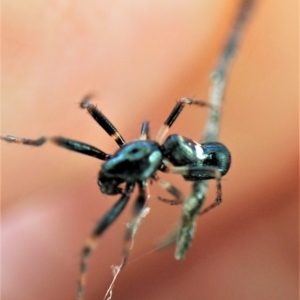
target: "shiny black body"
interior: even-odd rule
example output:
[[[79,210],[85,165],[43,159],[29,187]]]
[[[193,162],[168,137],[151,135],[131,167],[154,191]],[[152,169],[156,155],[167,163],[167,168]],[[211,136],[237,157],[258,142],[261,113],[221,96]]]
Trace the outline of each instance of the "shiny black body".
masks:
[[[164,158],[166,158],[175,166],[203,167],[203,172],[191,172],[187,175],[183,175],[184,178],[189,181],[195,181],[213,179],[216,177],[210,172],[205,172],[205,168],[208,167],[217,168],[223,177],[229,170],[231,162],[231,155],[228,149],[222,143],[214,142],[204,143],[200,144],[192,140],[176,134],[173,134],[168,137],[162,146]]]
[[[217,203],[221,203],[221,178],[229,170],[231,159],[229,151],[224,145],[214,142],[202,144],[202,145],[180,135],[171,135],[162,143],[168,131],[179,115],[186,104],[201,106],[210,106],[205,103],[188,98],[183,98],[178,101],[159,131],[155,139],[151,141],[149,131],[149,123],[145,121],[142,125],[140,136],[138,140],[127,143],[115,127],[89,100],[90,96],[86,96],[80,103],[80,107],[87,110],[97,123],[113,138],[120,148],[112,155],[106,153],[92,145],[62,137],[44,137],[34,140],[4,134],[0,138],[8,142],[36,146],[40,146],[49,141],[61,147],[104,161],[98,176],[98,184],[102,193],[110,195],[120,195],[119,199],[112,207],[97,223],[86,242],[82,250],[80,268],[80,277],[78,285],[78,299],[83,299],[87,261],[98,239],[103,233],[116,219],[125,208],[135,187],[138,186],[138,194],[136,198],[133,212],[134,218],[132,222],[140,216],[147,200],[148,196],[147,183],[149,179],[158,183],[175,198],[171,200],[158,197],[162,201],[173,205],[182,203],[185,199],[181,192],[169,183],[158,177],[157,171],[182,175],[187,181],[195,181],[211,179],[217,179]],[[123,253],[124,265],[129,252],[132,239],[136,230],[135,226],[129,226],[126,231]]]
[[[211,171],[217,169],[223,177],[228,172],[231,162],[231,156],[229,151],[222,143],[214,142],[199,144],[192,140],[176,134],[169,136],[161,146],[156,142],[147,140],[143,141],[139,140],[132,142],[126,144],[121,148],[103,164],[98,177],[98,183],[102,193],[113,195],[121,193],[122,189],[118,186],[125,182],[132,184],[144,181],[154,176],[157,171],[168,172],[172,173],[172,170],[166,169],[163,163],[163,160],[170,162],[173,166],[178,167],[183,166],[187,168],[182,175],[187,181],[194,181],[215,179],[216,175]]]
[[[103,164],[98,177],[98,184],[100,187],[102,193],[112,195],[120,193],[121,189],[119,187],[120,184],[126,182],[132,184],[146,180],[155,175],[155,174],[162,164],[163,158],[163,154],[161,151],[159,144],[153,141],[148,141],[138,140],[126,144],[121,148],[107,161]]]

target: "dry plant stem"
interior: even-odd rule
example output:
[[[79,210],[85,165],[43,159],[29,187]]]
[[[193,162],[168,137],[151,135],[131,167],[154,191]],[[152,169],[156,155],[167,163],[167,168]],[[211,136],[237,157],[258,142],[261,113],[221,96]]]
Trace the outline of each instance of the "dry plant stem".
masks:
[[[235,54],[244,29],[255,2],[255,0],[242,0],[238,14],[227,42],[221,55],[217,66],[212,73],[211,78],[212,84],[209,96],[209,104],[213,107],[210,111],[202,139],[201,140],[202,142],[217,141],[219,135],[221,115],[224,93],[230,65]],[[196,219],[199,214],[207,194],[208,185],[208,181],[202,181],[194,183],[193,193],[188,198],[183,206],[183,210],[181,224],[178,236],[175,257],[178,261],[184,259],[185,255],[191,244],[194,234],[196,226]],[[205,213],[218,204],[213,204],[205,209]]]

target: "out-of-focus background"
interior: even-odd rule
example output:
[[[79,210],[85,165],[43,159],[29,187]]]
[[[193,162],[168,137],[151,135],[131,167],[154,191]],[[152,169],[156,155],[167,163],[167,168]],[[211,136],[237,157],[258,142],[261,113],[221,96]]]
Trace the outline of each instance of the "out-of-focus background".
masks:
[[[258,3],[233,64],[227,88],[220,140],[231,149],[233,160],[231,170],[223,180],[223,205],[199,219],[194,242],[184,261],[175,261],[172,248],[142,256],[154,248],[156,243],[170,232],[180,219],[181,207],[169,206],[156,200],[156,196],[165,194],[155,185],[151,186],[150,212],[137,233],[131,261],[116,282],[113,299],[221,299],[298,300],[299,278],[298,129],[298,1],[265,0]],[[85,94],[93,92],[96,96],[93,100],[115,125],[127,141],[137,138],[143,120],[150,120],[152,137],[166,118],[178,98],[189,96],[207,100],[209,85],[209,75],[217,60],[239,5],[239,1],[96,1],[20,1],[3,0],[2,5],[2,133],[33,138],[43,136],[60,135],[92,144],[111,154],[118,147],[77,104]],[[97,220],[114,204],[118,198],[102,195],[95,181],[102,162],[48,144],[38,148],[2,143],[1,179],[2,213],[2,295],[4,300],[74,299],[79,267],[79,254],[84,241]],[[86,300],[102,299],[111,279],[111,266],[119,263],[125,223],[130,219],[131,205],[98,242],[98,246],[90,261]],[[171,131],[195,139],[201,136],[207,112],[205,108],[186,107]],[[176,176],[164,176],[188,196],[192,185]],[[212,181],[207,204],[214,200],[216,184]]]

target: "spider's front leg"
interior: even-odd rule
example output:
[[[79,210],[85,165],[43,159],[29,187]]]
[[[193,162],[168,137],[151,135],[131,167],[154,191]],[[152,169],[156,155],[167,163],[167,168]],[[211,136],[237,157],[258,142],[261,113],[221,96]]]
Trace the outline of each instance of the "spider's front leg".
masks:
[[[81,256],[80,269],[80,276],[78,284],[77,296],[78,300],[83,300],[85,292],[85,286],[87,270],[87,266],[88,260],[90,256],[96,245],[98,239],[108,227],[112,224],[125,208],[128,202],[134,187],[134,184],[129,184],[127,183],[125,188],[120,199],[99,221],[96,225],[88,239],[86,241],[82,250]]]
[[[133,245],[133,242],[136,231],[137,231],[140,224],[141,220],[143,217],[143,211],[145,207],[147,200],[149,196],[147,188],[147,181],[137,182],[138,188],[138,193],[133,209],[133,219],[129,222],[127,223],[126,228],[122,253],[122,259],[121,268],[122,270],[125,266],[131,249]]]
[[[108,154],[95,147],[85,143],[77,141],[62,137],[43,137],[36,139],[30,139],[8,135],[1,135],[0,137],[1,139],[10,143],[16,143],[25,145],[36,146],[36,147],[41,146],[48,141],[53,143],[56,145],[67,149],[73,151],[90,156],[106,161],[112,156]]]
[[[86,96],[85,96],[81,102],[80,103],[80,107],[83,109],[87,109],[88,112],[94,119],[115,141],[120,147],[124,145],[125,145],[125,140],[116,128],[101,111],[99,111],[95,105],[89,102],[89,100],[94,96],[90,94]]]
[[[139,140],[150,140],[149,124],[149,122],[148,121],[144,121],[142,124],[141,131],[140,135]]]

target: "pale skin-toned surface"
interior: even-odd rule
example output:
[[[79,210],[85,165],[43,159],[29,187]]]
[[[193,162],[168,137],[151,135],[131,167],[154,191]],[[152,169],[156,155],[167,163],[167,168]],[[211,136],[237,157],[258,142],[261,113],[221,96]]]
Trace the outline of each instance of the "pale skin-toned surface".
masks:
[[[93,92],[98,96],[92,100],[107,115],[128,142],[138,137],[141,123],[145,118],[149,120],[153,137],[172,108],[175,100],[185,96],[207,97],[209,71],[213,68],[228,31],[236,5],[235,1],[148,2],[134,3],[130,1],[98,2],[84,4],[80,1],[27,1],[25,5],[15,1],[2,1],[2,132],[30,138],[55,135],[61,135],[92,144],[109,153],[113,153],[118,147],[77,104],[86,93]],[[297,1],[265,1],[258,6],[233,66],[227,91],[220,139],[231,149],[233,157],[232,169],[223,181],[223,205],[199,219],[195,240],[184,262],[175,261],[173,255],[174,249],[148,255],[128,266],[119,277],[114,290],[115,299],[298,299],[298,177],[297,120],[298,114],[297,29]],[[3,211],[2,220],[2,295],[5,300],[74,299],[75,294],[80,248],[93,225],[118,199],[101,195],[96,184],[96,176],[101,164],[97,160],[64,150],[49,144],[39,148],[2,144],[2,158],[1,175]],[[111,278],[110,265],[119,263],[124,224],[130,217],[130,207],[101,239],[91,260],[87,289],[87,299],[102,299]],[[163,192],[152,185],[150,203],[151,210],[137,235],[132,260],[153,248],[154,241],[172,229],[180,215],[180,207],[170,207],[154,199]],[[174,132],[196,139],[200,136],[205,116],[205,108],[187,108],[174,126]],[[168,175],[169,180],[188,194],[190,184]],[[209,201],[213,200],[215,191],[212,183]]]

